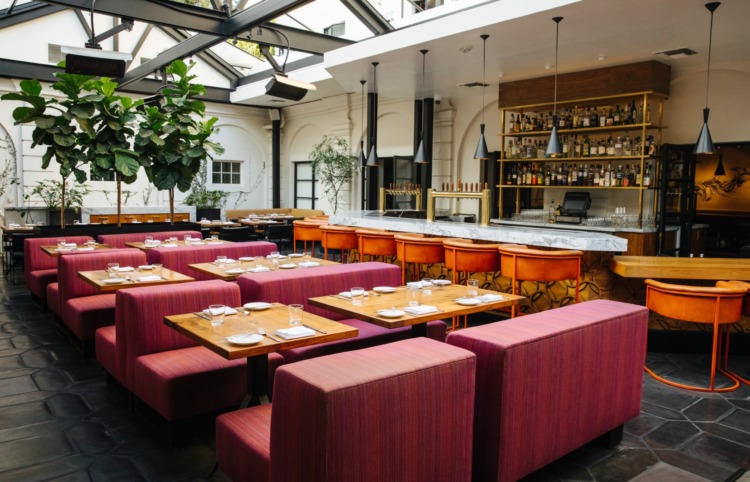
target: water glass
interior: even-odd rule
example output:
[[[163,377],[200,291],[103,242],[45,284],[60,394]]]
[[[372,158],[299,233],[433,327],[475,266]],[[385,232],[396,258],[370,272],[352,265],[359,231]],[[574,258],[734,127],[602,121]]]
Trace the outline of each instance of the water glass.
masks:
[[[57,242],[57,247],[60,248],[64,248],[66,243],[66,240],[64,239],[58,239]]]
[[[296,326],[302,324],[303,312],[303,304],[288,304],[289,326]]]
[[[153,274],[156,275],[161,275],[162,271],[162,264],[158,263],[155,263],[151,265]]]
[[[190,243],[192,239],[191,235],[187,234],[183,236],[183,239],[185,244],[189,244]]]
[[[93,247],[95,247],[97,243],[96,242],[95,240],[88,240],[85,242],[86,246]]]
[[[119,273],[119,263],[108,263],[107,268],[107,272],[109,273],[109,277],[112,278],[116,278],[118,273]]]
[[[214,304],[209,306],[209,313],[211,321],[211,326],[219,326],[223,323],[226,310],[226,306],[222,304]]]
[[[431,290],[433,286],[433,280],[430,278],[423,278],[421,282],[423,295],[431,295]]]
[[[469,278],[471,279],[467,279],[467,295],[471,297],[477,296],[478,294],[479,281],[477,279]]]
[[[212,234],[210,239],[213,241],[217,241],[219,240],[219,236],[216,234]]]
[[[150,236],[145,236],[145,244],[153,244],[153,236],[152,236],[148,235]]]
[[[365,291],[364,287],[352,287],[350,291],[352,303],[355,306],[361,306],[363,302]]]
[[[218,255],[216,259],[216,265],[217,263],[219,269],[223,271],[225,269],[227,257],[224,255]]]
[[[421,301],[422,294],[422,290],[421,283],[409,283],[407,286],[407,302],[408,306],[413,307],[419,306]]]

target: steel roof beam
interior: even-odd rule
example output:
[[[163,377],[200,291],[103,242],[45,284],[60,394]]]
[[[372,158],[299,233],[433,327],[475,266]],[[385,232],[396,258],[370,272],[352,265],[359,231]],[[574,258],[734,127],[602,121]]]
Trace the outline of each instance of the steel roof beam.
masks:
[[[393,26],[366,0],[340,0],[343,5],[348,9],[375,35],[379,35],[391,32],[395,30]]]
[[[40,18],[65,10],[63,7],[49,5],[39,2],[32,2],[17,6],[13,9],[11,14],[7,14],[9,9],[0,10],[0,29],[9,27]]]

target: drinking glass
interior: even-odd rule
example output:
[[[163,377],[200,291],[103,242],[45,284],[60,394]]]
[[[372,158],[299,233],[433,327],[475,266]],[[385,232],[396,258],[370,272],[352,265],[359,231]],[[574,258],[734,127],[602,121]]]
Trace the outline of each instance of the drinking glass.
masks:
[[[363,287],[352,287],[350,291],[351,296],[352,304],[356,306],[361,306],[363,302],[365,290]]]
[[[222,304],[213,304],[209,306],[209,312],[211,320],[211,326],[220,326],[223,322],[226,309],[226,306]]]
[[[189,244],[190,243],[192,239],[191,235],[187,234],[186,233],[183,237],[185,244]]]
[[[57,242],[57,247],[60,248],[64,248],[66,243],[66,240],[64,239],[58,239]]]
[[[116,278],[119,271],[119,263],[108,263],[107,268],[107,272],[109,273],[109,277],[112,278]]]
[[[216,234],[212,234],[210,239],[213,241],[217,241],[219,240],[219,236]]]
[[[145,236],[145,244],[152,244],[153,242],[153,236],[148,235],[150,236]]]
[[[280,255],[281,254],[277,251],[272,251],[274,252],[270,252],[269,257],[272,258],[278,258]]]
[[[216,263],[218,266],[220,270],[224,270],[226,266],[226,262],[227,258],[225,255],[218,255],[216,259]]]
[[[419,306],[421,301],[422,292],[421,283],[409,283],[407,286],[407,294],[408,306],[413,307]]]
[[[423,295],[431,295],[431,290],[433,285],[432,281],[434,281],[430,278],[423,278],[421,283],[422,287],[422,291]]]
[[[162,269],[162,264],[158,263],[155,263],[151,265],[152,267],[152,273],[155,275],[161,275]]]
[[[302,324],[303,310],[303,305],[299,304],[288,304],[289,326],[296,326]]]
[[[467,295],[471,297],[477,296],[478,294],[479,281],[476,279],[469,278],[471,279],[467,279]]]

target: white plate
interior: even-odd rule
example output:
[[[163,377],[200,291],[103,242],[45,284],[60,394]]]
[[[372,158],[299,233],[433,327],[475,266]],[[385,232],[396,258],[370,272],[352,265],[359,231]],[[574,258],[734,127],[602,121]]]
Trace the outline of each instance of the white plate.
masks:
[[[481,300],[474,298],[462,298],[464,299],[460,299],[456,300],[457,303],[466,306],[475,306],[481,304],[482,302]]]
[[[291,253],[287,255],[291,258],[303,257],[305,255],[301,253]]]
[[[378,293],[392,293],[396,291],[396,288],[387,286],[378,286],[373,288],[373,292],[374,291]]]
[[[235,269],[230,269],[225,271],[226,274],[241,274],[245,272],[245,270],[240,268],[233,268]]]
[[[283,264],[279,265],[279,268],[284,269],[292,269],[297,267],[297,265],[293,263],[285,263],[287,264]]]
[[[433,285],[440,286],[446,286],[451,284],[451,282],[452,281],[448,280],[437,279],[432,281]]]
[[[251,302],[243,305],[243,307],[250,310],[257,311],[264,310],[269,308],[272,306],[270,303],[262,302]]]
[[[101,282],[107,284],[117,284],[121,283],[126,280],[119,278],[104,278],[106,279],[102,279]]]
[[[239,261],[243,262],[254,261],[255,259],[255,257],[238,257]]]
[[[400,317],[405,315],[405,312],[401,310],[395,309],[397,310],[386,310],[378,311],[377,314],[382,317],[387,318],[395,318]]]
[[[230,343],[240,345],[250,345],[258,343],[263,340],[262,336],[258,334],[240,334],[236,335],[230,336],[227,339]]]

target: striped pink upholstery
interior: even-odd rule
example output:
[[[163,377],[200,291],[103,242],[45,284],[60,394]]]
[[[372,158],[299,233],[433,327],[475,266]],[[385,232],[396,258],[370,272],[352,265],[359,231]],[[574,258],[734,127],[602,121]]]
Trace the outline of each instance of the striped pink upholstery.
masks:
[[[146,263],[146,258],[144,253],[136,249],[123,249],[77,254],[63,255],[59,257],[59,294],[63,321],[79,340],[84,341],[93,340],[96,329],[114,323],[114,311],[115,297],[114,293],[101,294],[99,290],[87,283],[78,276],[78,271],[103,270],[111,262],[116,262],[123,266],[138,266]]]
[[[124,371],[124,365],[119,362],[116,341],[116,328],[113,324],[98,329],[95,334],[95,350],[96,358],[100,365],[123,386],[125,386]]]
[[[48,255],[41,250],[41,246],[56,245],[58,239],[64,239],[70,243],[82,244],[89,240],[94,240],[89,236],[62,236],[60,237],[33,237],[24,239],[24,273],[26,286],[32,294],[41,300],[46,300],[46,288],[48,284],[57,281],[57,273],[58,265],[57,258]]]
[[[239,405],[246,393],[246,361],[242,359],[229,361],[190,340],[164,324],[164,316],[204,310],[211,303],[221,303],[231,306],[239,306],[239,288],[233,283],[214,280],[152,287],[126,289],[117,291],[116,312],[116,334],[117,368],[110,373],[123,380],[126,387],[167,420],[175,420]]]
[[[305,305],[305,311],[355,327],[359,330],[358,337],[279,352],[284,363],[288,363],[347,350],[353,350],[404,339],[412,336],[412,331],[410,327],[390,329],[359,320],[346,317],[331,311],[308,305],[308,298],[322,296],[349,290],[353,286],[362,286],[368,290],[376,286],[400,286],[401,272],[397,266],[379,262],[366,262],[343,265],[333,265],[307,269],[289,270],[242,275],[238,280],[242,296],[242,302],[258,301],[277,302],[285,304],[298,303]],[[427,337],[441,341],[445,341],[446,325],[441,321],[427,323]],[[270,375],[270,385],[273,386],[273,374]]]
[[[46,290],[46,299],[47,307],[58,317],[62,318],[62,308],[60,299],[59,286],[58,282],[55,281],[47,285]]]
[[[263,241],[255,241],[253,242],[229,243],[214,245],[181,246],[173,248],[158,248],[150,249],[147,254],[149,263],[160,263],[166,268],[174,270],[199,280],[213,279],[208,275],[197,272],[189,268],[188,264],[211,262],[215,260],[218,255],[225,255],[232,260],[245,256],[264,256],[278,249],[276,244]]]
[[[127,248],[124,243],[139,242],[145,242],[145,236],[152,236],[154,240],[164,240],[171,237],[176,237],[181,240],[185,234],[202,240],[203,236],[199,230],[185,230],[183,231],[146,232],[140,233],[108,234],[102,234],[97,237],[99,243],[106,244],[113,248]]]
[[[476,361],[473,353],[425,338],[413,338],[394,343],[322,357],[281,367],[278,371],[276,393],[270,412],[267,407],[255,407],[222,415],[217,420],[217,457],[222,470],[232,481],[315,482],[386,482],[467,482],[471,480],[471,445]],[[261,478],[267,470],[270,478]]]
[[[474,479],[484,481],[515,481],[623,424],[640,414],[643,371],[646,349],[648,310],[641,306],[605,300],[596,300],[450,333],[446,342],[477,353],[477,381],[474,434]]]

